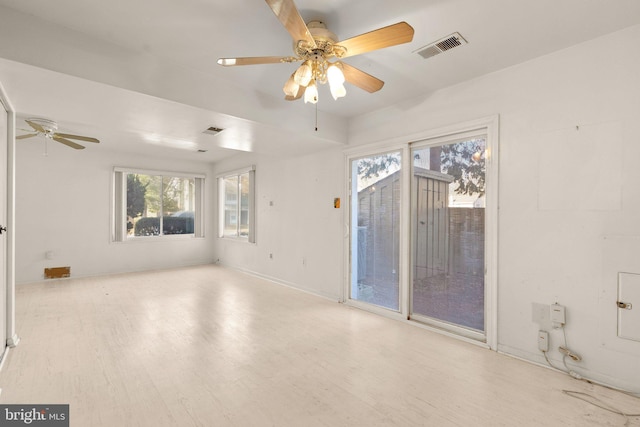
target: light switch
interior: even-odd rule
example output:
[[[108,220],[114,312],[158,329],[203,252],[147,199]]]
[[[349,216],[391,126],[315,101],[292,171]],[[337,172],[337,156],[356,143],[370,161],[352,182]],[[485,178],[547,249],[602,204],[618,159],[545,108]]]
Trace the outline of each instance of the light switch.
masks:
[[[618,317],[618,337],[636,341],[640,341],[640,274],[626,273],[618,273],[618,298],[616,302]]]

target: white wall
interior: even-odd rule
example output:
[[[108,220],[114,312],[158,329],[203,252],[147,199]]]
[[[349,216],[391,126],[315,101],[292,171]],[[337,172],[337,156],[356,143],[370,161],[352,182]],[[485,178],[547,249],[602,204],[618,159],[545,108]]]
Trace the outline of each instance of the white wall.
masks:
[[[114,166],[120,166],[169,171],[203,173],[210,179],[211,166],[204,163],[152,158],[110,153],[97,144],[82,150],[75,150],[54,142],[48,143],[48,156],[44,156],[44,140],[39,137],[16,141],[16,280],[17,284],[43,280],[44,267],[71,266],[71,277],[78,277],[166,268],[212,262],[215,233],[212,215],[213,209],[209,197],[206,207],[206,239],[171,239],[140,242],[112,243],[110,239],[112,176]],[[53,251],[53,259],[46,259],[45,253]]]
[[[350,124],[350,146],[403,139],[410,141],[415,134],[492,115],[500,114],[499,243],[499,293],[498,332],[499,350],[541,364],[545,360],[537,348],[537,330],[542,326],[532,320],[534,305],[558,302],[567,307],[567,335],[569,347],[585,359],[574,369],[584,376],[636,391],[640,382],[640,343],[616,337],[616,271],[640,272],[640,224],[638,220],[640,169],[636,165],[640,155],[640,49],[640,25],[568,49],[352,120]],[[340,297],[344,265],[341,245],[346,229],[340,210],[332,210],[332,201],[344,188],[344,157],[337,150],[294,159],[246,158],[244,162],[258,164],[258,243],[254,246],[217,239],[214,253],[225,264],[249,270],[326,296]],[[551,331],[552,360],[562,365],[557,348],[562,342],[562,332]],[[238,159],[238,163],[216,167],[216,173],[244,165]],[[303,268],[301,258],[307,257],[308,265]]]
[[[341,209],[335,209],[333,205],[335,196],[343,198],[343,155],[341,150],[329,149],[312,155],[283,158],[260,156],[239,157],[216,167],[215,173],[219,174],[252,164],[256,164],[256,218],[257,228],[256,245],[229,239],[216,239],[215,254],[222,264],[247,271],[339,301],[342,288],[342,247],[344,234],[342,230],[344,202]]]

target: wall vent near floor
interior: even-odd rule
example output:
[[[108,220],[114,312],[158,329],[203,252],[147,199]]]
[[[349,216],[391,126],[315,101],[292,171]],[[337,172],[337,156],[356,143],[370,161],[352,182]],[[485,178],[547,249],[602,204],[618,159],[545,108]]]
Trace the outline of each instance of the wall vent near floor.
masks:
[[[62,278],[70,277],[70,266],[69,266],[64,267],[44,268],[44,275],[45,279],[49,279]]]
[[[434,56],[443,52],[450,50],[454,48],[469,43],[460,35],[461,34],[457,32],[452,34],[434,42],[420,48],[414,52],[426,59]]]

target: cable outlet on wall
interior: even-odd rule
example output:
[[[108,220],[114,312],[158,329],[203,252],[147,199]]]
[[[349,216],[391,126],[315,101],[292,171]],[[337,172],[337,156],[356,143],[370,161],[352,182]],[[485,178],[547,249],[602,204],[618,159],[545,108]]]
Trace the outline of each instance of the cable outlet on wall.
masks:
[[[547,352],[549,349],[549,335],[547,331],[540,330],[538,334],[538,348],[540,351]]]

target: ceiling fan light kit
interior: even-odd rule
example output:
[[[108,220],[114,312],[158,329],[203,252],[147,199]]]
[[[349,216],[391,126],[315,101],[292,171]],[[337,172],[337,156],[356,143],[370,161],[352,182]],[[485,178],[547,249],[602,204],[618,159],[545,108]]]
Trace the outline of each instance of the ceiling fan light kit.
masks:
[[[340,59],[412,41],[414,32],[413,28],[405,22],[401,22],[341,41],[329,30],[323,22],[316,20],[305,23],[292,0],[265,0],[281,23],[293,38],[294,57],[273,57],[219,58],[217,64],[224,66],[232,66],[300,62],[302,63],[285,83],[283,89],[286,100],[295,100],[304,97],[304,103],[318,103],[318,84],[329,84],[331,94],[335,100],[346,95],[345,81],[371,93],[380,90],[385,82],[343,62]],[[329,62],[335,58],[336,62]]]
[[[309,103],[316,104],[318,100],[318,93],[317,86],[315,82],[316,81],[311,81],[304,92],[304,101],[305,103]]]
[[[333,64],[328,67],[327,72],[327,79],[329,83],[331,93],[334,99],[335,100],[346,95],[346,88],[344,87],[345,77],[339,64]]]
[[[313,72],[310,61],[305,61],[296,71],[294,74],[294,81],[297,85],[302,86],[308,86],[313,76]]]

